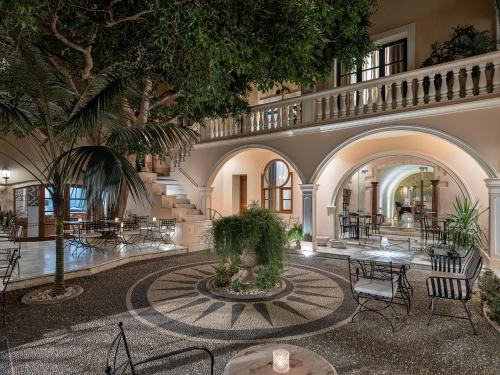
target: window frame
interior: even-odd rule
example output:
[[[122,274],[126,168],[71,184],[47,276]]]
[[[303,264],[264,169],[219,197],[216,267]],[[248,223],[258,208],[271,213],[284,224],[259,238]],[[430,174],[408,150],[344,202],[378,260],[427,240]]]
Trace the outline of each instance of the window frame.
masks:
[[[283,214],[289,214],[293,213],[293,172],[291,172],[289,164],[285,160],[277,158],[269,161],[265,166],[261,175],[261,207],[266,209],[266,201],[270,199],[266,199],[266,191],[269,191],[269,195],[275,197],[276,193],[277,189],[279,192],[278,211],[273,208],[268,208],[271,212]],[[265,173],[267,169],[272,163],[277,161],[281,161],[287,166],[288,172],[288,177],[284,183],[280,186],[273,186],[266,180]],[[290,191],[290,199],[283,199],[283,191]],[[290,201],[290,209],[284,209],[284,201]],[[266,182],[269,186],[265,187]],[[284,186],[289,184],[291,186]]]
[[[390,42],[384,43],[378,46],[379,57],[378,62],[378,79],[386,76],[385,72],[386,66],[392,65],[393,63],[386,65],[385,60],[385,49],[389,47],[403,43],[403,72],[406,72],[408,69],[408,37],[404,37]],[[349,75],[356,74],[356,82],[349,83],[352,84],[363,82],[367,82],[370,80],[362,81],[363,72],[372,69],[363,69],[363,66],[357,65],[353,71],[343,74],[341,74],[342,70],[342,62],[338,60],[337,65],[337,87],[341,87],[342,78]]]

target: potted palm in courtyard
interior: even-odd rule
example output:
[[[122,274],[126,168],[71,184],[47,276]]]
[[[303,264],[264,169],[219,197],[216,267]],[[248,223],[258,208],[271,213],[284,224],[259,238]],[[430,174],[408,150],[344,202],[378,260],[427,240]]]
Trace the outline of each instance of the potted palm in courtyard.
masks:
[[[287,233],[288,240],[290,241],[294,241],[295,243],[295,249],[300,250],[301,248],[301,241],[304,239],[304,235],[303,228],[302,224],[296,223],[291,227]]]

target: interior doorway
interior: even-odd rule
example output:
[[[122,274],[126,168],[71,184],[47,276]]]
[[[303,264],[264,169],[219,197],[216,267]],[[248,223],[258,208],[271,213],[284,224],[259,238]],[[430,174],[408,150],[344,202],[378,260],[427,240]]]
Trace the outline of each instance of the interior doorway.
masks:
[[[239,177],[240,195],[239,193],[240,199],[239,205],[240,207],[240,213],[242,213],[246,211],[248,205],[247,192],[247,175],[240,175]]]

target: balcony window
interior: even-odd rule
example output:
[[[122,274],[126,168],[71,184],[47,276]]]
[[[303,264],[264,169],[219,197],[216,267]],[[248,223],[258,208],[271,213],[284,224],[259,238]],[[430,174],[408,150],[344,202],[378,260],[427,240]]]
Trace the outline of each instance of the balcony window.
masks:
[[[54,213],[54,206],[52,197],[53,187],[47,187],[45,188],[44,197],[44,207],[45,215],[53,215]]]
[[[83,213],[87,211],[86,191],[84,187],[72,186],[70,188],[70,192],[69,209],[70,213]]]
[[[380,45],[378,49],[372,52],[365,57],[363,65],[355,67],[352,69],[347,69],[344,63],[338,63],[338,73],[337,82],[338,86],[343,86],[366,81],[403,72],[407,70],[407,39],[405,38],[393,42]]]

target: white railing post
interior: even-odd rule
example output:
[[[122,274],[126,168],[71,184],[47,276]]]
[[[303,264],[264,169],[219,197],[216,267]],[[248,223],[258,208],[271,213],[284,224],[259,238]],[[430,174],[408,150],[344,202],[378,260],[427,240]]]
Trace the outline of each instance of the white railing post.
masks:
[[[479,75],[478,90],[479,94],[486,94],[487,92],[487,88],[486,69],[486,63],[483,63],[479,64]]]
[[[392,104],[393,100],[392,93],[392,83],[390,83],[385,85],[385,101],[386,105],[385,106],[385,110],[389,110],[392,109]]]
[[[370,87],[367,89],[368,91],[367,105],[367,109],[366,113],[370,113],[373,112],[373,96],[372,98],[373,87]]]
[[[331,96],[329,95],[328,94],[325,98],[325,103],[324,118],[326,119],[330,119],[331,114],[330,107],[330,102]]]
[[[448,92],[449,92],[448,88],[447,79],[448,71],[443,71],[440,73],[441,77],[440,97],[440,101],[448,100]]]
[[[377,96],[376,107],[376,111],[381,111],[382,109],[383,103],[382,94],[382,90],[383,86],[377,86]]]
[[[473,89],[474,87],[472,74],[473,66],[469,65],[467,66],[466,67],[466,78],[465,93],[465,97],[468,97],[473,95]]]
[[[332,112],[332,116],[334,119],[337,118],[339,110],[338,107],[338,95],[336,94],[334,94],[332,98],[332,106],[333,110]]]
[[[496,61],[494,65],[493,80],[492,84],[493,86],[493,91],[497,91],[500,87],[500,61]]]
[[[461,71],[460,67],[457,67],[453,68],[453,80],[452,95],[452,99],[456,99],[460,97],[460,71]]]
[[[341,94],[340,103],[340,117],[345,116],[346,114],[347,109],[346,96],[346,92],[342,92]]]
[[[431,73],[429,76],[429,82],[428,103],[431,104],[435,102],[436,100],[435,80],[435,75]]]
[[[316,99],[316,117],[315,115],[316,121],[320,121],[323,119],[322,106],[323,97],[319,97],[317,98]]]
[[[408,80],[407,78],[407,90],[406,103],[406,107],[417,105],[416,104],[414,100],[414,99],[413,82],[414,82],[413,78],[409,78]]]
[[[423,76],[419,76],[417,80],[417,101],[416,105],[420,105],[424,104],[425,96],[424,82],[424,78]]]
[[[349,116],[350,116],[354,115],[355,105],[356,95],[357,91],[355,90],[351,92],[349,92]]]
[[[401,80],[398,80],[396,83],[396,108],[401,108],[402,106],[403,99],[402,90],[402,84]]]

